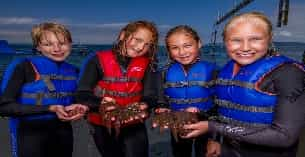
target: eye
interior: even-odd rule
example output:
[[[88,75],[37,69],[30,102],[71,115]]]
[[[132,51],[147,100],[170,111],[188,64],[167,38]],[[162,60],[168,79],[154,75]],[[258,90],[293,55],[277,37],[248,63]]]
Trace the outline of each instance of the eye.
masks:
[[[178,47],[174,46],[170,46],[169,49],[173,51],[176,50],[178,50]]]
[[[142,43],[143,41],[143,40],[139,38],[133,37],[133,40],[137,43]]]
[[[238,43],[242,42],[241,41],[241,39],[235,38],[231,39],[229,39],[229,42]]]
[[[64,46],[68,44],[67,42],[60,42],[59,44],[60,46]]]
[[[185,48],[190,48],[194,45],[188,44],[184,45]]]
[[[145,43],[145,47],[153,47],[153,44],[151,43]]]
[[[249,41],[259,41],[263,39],[259,37],[253,37],[249,39],[251,40]]]
[[[41,46],[53,46],[49,43],[40,43]]]

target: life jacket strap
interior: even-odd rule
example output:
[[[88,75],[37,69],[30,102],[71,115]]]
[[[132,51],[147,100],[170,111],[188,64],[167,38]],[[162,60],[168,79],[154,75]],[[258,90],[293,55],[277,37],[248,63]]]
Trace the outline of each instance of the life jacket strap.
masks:
[[[71,96],[75,95],[74,94],[70,92],[58,92],[44,93],[41,92],[37,93],[22,93],[21,96],[22,98],[26,98],[35,99],[36,101],[35,105],[40,105],[42,104],[42,100],[44,99],[57,98],[61,98]]]
[[[208,96],[207,98],[200,98],[186,99],[181,99],[169,98],[169,103],[184,104],[189,104],[198,103],[205,102],[209,100]]]
[[[45,79],[54,80],[65,80],[69,81],[70,80],[75,80],[78,78],[74,76],[67,76],[54,74],[46,75],[41,74],[41,78]]]
[[[109,90],[103,88],[103,89],[98,86],[97,86],[94,91],[94,94],[98,97],[104,97],[106,95],[117,97],[130,97],[139,96],[143,93],[139,92],[131,92],[129,93],[125,92],[121,92],[117,91]]]
[[[233,86],[238,86],[251,89],[255,89],[255,85],[252,83],[244,82],[236,80],[232,81],[234,80],[222,79],[217,79],[215,82],[216,85],[220,85]]]
[[[274,107],[262,107],[243,105],[235,103],[225,100],[219,99],[215,99],[214,103],[215,102],[218,106],[225,108],[233,109],[238,110],[249,112],[253,112],[266,113],[273,113],[274,111]]]
[[[124,82],[122,83],[127,82],[141,82],[141,79],[132,77],[104,77],[103,80],[104,81],[113,83],[111,82]]]
[[[213,85],[214,83],[214,81],[204,82],[206,81],[179,81],[177,82],[165,82],[163,86],[165,88],[174,88],[194,86],[201,86],[207,88]]]
[[[216,118],[223,123],[230,124],[237,126],[242,126],[240,127],[239,128],[233,127],[236,129],[242,129],[241,127],[265,127],[270,125],[271,124],[256,123],[252,123],[241,121],[236,120],[231,118],[220,115]]]

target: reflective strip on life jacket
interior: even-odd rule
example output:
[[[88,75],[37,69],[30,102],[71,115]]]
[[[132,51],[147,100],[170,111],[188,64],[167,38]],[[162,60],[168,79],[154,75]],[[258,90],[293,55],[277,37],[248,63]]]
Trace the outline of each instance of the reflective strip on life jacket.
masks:
[[[233,85],[235,86],[246,87],[244,88],[254,89],[255,87],[256,86],[252,83],[239,81],[237,80],[221,79],[216,79],[215,84],[218,85],[233,86]]]
[[[174,88],[183,87],[198,86],[206,87],[207,88],[214,84],[213,81],[206,82],[204,81],[180,81],[178,82],[165,82],[163,86],[165,88]]]
[[[245,111],[252,112],[268,113],[272,113],[274,112],[274,108],[273,106],[265,107],[252,106],[248,106],[242,105],[228,101],[219,99],[215,99],[214,103],[215,102],[218,105],[222,107],[232,109]]]
[[[193,98],[185,99],[170,98],[169,99],[169,103],[184,104],[191,104],[196,103],[205,102],[209,100],[209,98],[195,98],[191,99]]]
[[[94,91],[94,94],[98,97],[102,97],[106,95],[118,97],[128,97],[141,96],[142,92],[141,91],[137,92],[121,92],[112,90],[108,90],[103,88],[103,89],[99,86],[97,86]]]
[[[230,118],[219,115],[217,118],[219,120],[224,123],[230,124],[238,126],[252,127],[254,126],[259,127],[263,127],[268,126],[271,124],[257,123],[252,122],[250,123],[251,122],[240,121]]]
[[[119,78],[117,77],[103,77],[103,79],[101,80],[108,82],[124,82],[122,83],[129,82],[141,82],[141,80],[142,79],[138,78],[127,77],[124,76]]]

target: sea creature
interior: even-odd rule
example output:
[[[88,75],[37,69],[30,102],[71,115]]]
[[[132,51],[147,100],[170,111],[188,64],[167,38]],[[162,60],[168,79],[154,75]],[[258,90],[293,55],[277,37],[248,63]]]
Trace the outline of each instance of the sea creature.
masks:
[[[178,136],[183,136],[185,135],[190,131],[185,129],[182,127],[186,124],[192,124],[198,122],[198,115],[199,114],[195,113],[180,111],[176,111],[174,112],[165,112],[157,114],[152,118],[153,127],[155,127],[159,126],[161,133],[164,129],[168,129],[167,128],[171,130],[176,141],[178,141]]]
[[[101,119],[109,130],[110,133],[112,128],[114,128],[116,132],[117,136],[119,133],[121,128],[128,125],[141,122],[143,123],[144,121],[148,116],[146,109],[143,110],[141,106],[145,104],[141,102],[138,102],[130,104],[129,104],[125,106],[121,106],[117,104],[111,102],[107,102],[100,105],[99,111]]]

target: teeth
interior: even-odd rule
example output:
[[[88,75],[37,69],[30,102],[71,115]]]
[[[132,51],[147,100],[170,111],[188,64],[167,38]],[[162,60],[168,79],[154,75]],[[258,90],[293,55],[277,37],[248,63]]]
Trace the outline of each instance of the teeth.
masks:
[[[238,54],[243,57],[248,57],[253,55],[249,53],[245,54]]]

